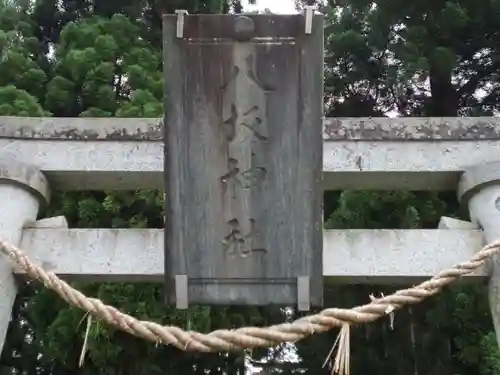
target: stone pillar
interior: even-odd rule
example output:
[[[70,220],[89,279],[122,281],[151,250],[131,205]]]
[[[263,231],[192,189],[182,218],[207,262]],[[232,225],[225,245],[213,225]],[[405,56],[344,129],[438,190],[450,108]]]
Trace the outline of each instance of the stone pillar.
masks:
[[[500,238],[500,161],[480,165],[467,169],[463,174],[459,182],[458,193],[459,200],[463,203],[468,205],[471,222],[484,231],[485,245],[494,241]],[[497,254],[489,263],[488,266],[491,276],[488,285],[489,302],[497,338],[497,342],[500,346],[500,258]]]
[[[36,168],[10,160],[0,159],[0,237],[14,245],[19,245],[21,240],[23,228],[36,220],[40,206],[45,206],[48,202],[50,193],[48,183],[44,175]],[[11,317],[12,305],[16,295],[16,287],[12,273],[12,263],[4,256],[0,256],[0,351],[2,350],[7,330]]]

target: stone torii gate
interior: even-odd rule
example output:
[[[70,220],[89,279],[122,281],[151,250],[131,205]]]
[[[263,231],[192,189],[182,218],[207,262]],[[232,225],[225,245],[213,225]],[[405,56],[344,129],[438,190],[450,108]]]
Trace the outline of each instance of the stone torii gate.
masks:
[[[322,138],[322,190],[358,189],[397,190],[456,190],[459,197],[470,209],[471,223],[442,217],[439,228],[432,230],[323,230],[321,254],[322,276],[318,285],[341,282],[410,284],[431,277],[442,269],[467,260],[486,243],[500,237],[500,175],[500,120],[495,118],[321,118],[319,134]],[[165,186],[165,166],[164,141],[163,119],[83,118],[38,118],[0,117],[0,193],[3,199],[0,208],[0,237],[26,251],[31,259],[66,280],[103,281],[159,281],[165,279],[164,231],[153,229],[69,229],[63,217],[36,220],[39,209],[49,203],[50,189],[73,190],[128,190],[146,188],[163,190]],[[0,257],[0,350],[10,319],[12,304],[16,293],[11,263]],[[274,21],[292,22],[295,26],[291,28],[295,35],[288,48],[310,44],[304,34],[312,40],[320,36],[321,16],[301,16],[265,16]],[[490,278],[490,303],[498,339],[500,330],[499,266],[492,262],[467,278],[473,282]],[[309,282],[308,275],[292,275],[298,282],[282,300],[294,300],[303,310],[322,303],[322,290],[311,290],[315,281]],[[165,21],[171,40],[198,30],[189,26],[189,16],[178,15]],[[189,276],[175,278],[174,298],[179,308],[185,308],[189,300]],[[235,43],[242,43],[232,50],[234,62],[248,49],[248,35]],[[243,147],[231,149],[241,157],[253,147],[243,143]],[[234,97],[249,84],[245,81],[232,87]],[[276,160],[265,172],[270,174],[282,164]],[[246,34],[252,29],[245,18],[241,28]],[[264,137],[273,137],[270,123]],[[251,16],[256,25],[260,25],[258,16]],[[221,16],[233,23],[235,16]],[[291,39],[286,35],[276,35],[277,39]],[[265,104],[268,99],[254,95]],[[188,23],[185,29],[179,18]]]

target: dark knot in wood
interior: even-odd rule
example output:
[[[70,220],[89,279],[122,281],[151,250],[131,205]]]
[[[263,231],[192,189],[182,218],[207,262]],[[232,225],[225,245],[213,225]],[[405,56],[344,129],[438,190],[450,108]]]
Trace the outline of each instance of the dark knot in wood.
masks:
[[[245,16],[241,16],[235,19],[234,26],[234,33],[235,31],[234,39],[241,42],[247,41],[252,38],[255,30],[255,26],[253,20],[250,18]]]

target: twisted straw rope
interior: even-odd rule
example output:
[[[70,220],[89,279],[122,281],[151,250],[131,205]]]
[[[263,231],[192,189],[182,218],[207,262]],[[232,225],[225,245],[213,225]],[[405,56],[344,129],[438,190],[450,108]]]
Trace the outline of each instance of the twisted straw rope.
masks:
[[[0,239],[0,251],[9,257],[31,277],[42,282],[70,304],[86,311],[93,316],[135,336],[155,342],[174,346],[185,351],[211,352],[236,350],[275,346],[285,342],[296,342],[317,332],[325,332],[334,327],[372,322],[392,311],[407,305],[415,304],[430,296],[437,294],[446,285],[459,278],[472,272],[485,263],[488,258],[500,251],[500,239],[484,247],[469,260],[441,272],[429,280],[409,289],[400,290],[391,295],[372,300],[371,303],[350,309],[328,308],[317,314],[301,318],[291,323],[285,323],[262,328],[254,327],[245,327],[234,330],[217,330],[207,334],[184,330],[174,326],[165,326],[149,321],[142,321],[124,313],[113,307],[106,305],[98,299],[90,298],[70,286],[51,272],[46,271],[30,261],[23,251]]]

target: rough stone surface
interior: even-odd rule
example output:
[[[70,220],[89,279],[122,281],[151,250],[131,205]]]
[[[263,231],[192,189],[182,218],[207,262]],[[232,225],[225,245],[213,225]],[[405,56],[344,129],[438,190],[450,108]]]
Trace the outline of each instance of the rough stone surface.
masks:
[[[324,274],[330,281],[355,283],[396,284],[406,284],[419,282],[431,277],[442,270],[469,259],[483,246],[483,237],[481,231],[477,230],[452,229],[438,230],[362,230],[327,230],[324,234],[324,245],[323,254]],[[486,267],[468,278],[483,277],[488,274]]]
[[[132,140],[139,141],[143,140],[152,141],[162,141],[163,137],[163,119],[151,118],[56,118],[7,117],[0,117],[0,138],[31,139],[85,140],[121,141]]]
[[[467,200],[471,221],[480,227],[483,231],[483,238],[486,243],[490,243],[496,240],[500,239],[500,184],[497,183],[493,184],[485,184],[480,186],[471,193]],[[491,270],[491,276],[488,287],[489,295],[489,303],[497,338],[497,342],[500,342],[500,257],[497,255],[493,257],[489,263]],[[482,177],[487,179],[487,173]]]
[[[0,196],[2,200],[0,206],[0,238],[15,245],[19,245],[24,227],[36,219],[40,205],[48,189],[46,182],[42,174],[34,168],[16,163],[9,160],[0,160]],[[0,257],[0,352],[1,352],[11,316],[12,307],[17,291],[16,285],[12,273],[12,264],[4,257]]]
[[[471,166],[491,161],[497,161],[500,157],[500,140],[478,140],[437,142],[433,141],[406,141],[374,141],[354,142],[350,141],[324,142],[323,165],[323,181],[326,189],[385,190],[399,189],[420,190],[456,190],[462,172]]]
[[[447,118],[408,118],[325,118],[324,123],[324,140],[334,141],[345,140],[361,140],[365,141],[382,140],[457,140],[500,139],[500,119],[491,117]]]
[[[466,203],[470,198],[484,187],[491,185],[500,185],[500,159],[498,158],[494,161],[490,161],[486,160],[482,163],[478,163],[467,168],[461,176],[457,190],[457,194],[460,201]]]
[[[343,141],[323,143],[323,189],[328,190],[354,189],[379,190],[407,189],[414,190],[456,190],[461,174],[470,166],[500,160],[500,141],[491,140],[469,141],[440,142],[424,141],[375,141],[359,142]],[[162,142],[129,141],[123,142],[40,140],[24,140],[0,139],[1,155],[17,161],[36,165],[44,172],[53,188],[65,190],[130,190],[146,188],[164,190],[164,159]]]
[[[19,162],[30,163],[39,167],[45,174],[54,188],[64,190],[133,190],[142,188],[163,189],[164,182],[163,171],[163,144],[159,142],[129,141],[123,142],[83,141],[70,142],[63,140],[14,140],[0,139],[0,145],[1,155],[8,157]]]
[[[500,139],[500,119],[491,117],[464,117],[460,118],[325,118],[323,124],[323,139],[328,141],[362,140],[366,141],[381,140],[467,140],[488,139],[495,140]],[[42,118],[20,117],[0,117],[0,138],[29,139],[90,140],[112,141],[116,140],[163,141],[163,120],[158,118]]]
[[[44,206],[48,204],[50,197],[50,190],[48,182],[45,176],[37,168],[27,164],[21,163],[12,158],[2,158],[0,161],[0,184],[14,184],[23,189],[26,189],[39,198],[41,204]]]
[[[457,229],[468,230],[479,229],[477,225],[468,221],[460,220],[454,218],[442,216],[438,224],[438,229]]]
[[[53,217],[41,219],[25,225],[25,228],[68,228],[68,223],[65,217],[63,216],[56,216],[58,217]]]
[[[323,275],[327,281],[336,282],[365,283],[410,283],[431,277],[441,270],[468,259],[482,247],[482,232],[478,230],[447,229],[443,230],[328,230],[324,232],[323,261],[324,266]],[[163,230],[151,229],[76,229],[26,228],[23,234],[21,246],[37,263],[67,279],[76,279],[88,281],[163,281],[163,249],[164,237]],[[468,279],[484,278],[487,274],[487,270],[483,269]]]

